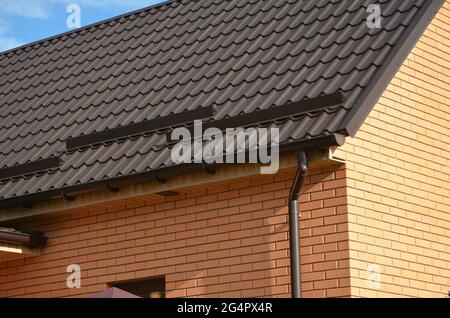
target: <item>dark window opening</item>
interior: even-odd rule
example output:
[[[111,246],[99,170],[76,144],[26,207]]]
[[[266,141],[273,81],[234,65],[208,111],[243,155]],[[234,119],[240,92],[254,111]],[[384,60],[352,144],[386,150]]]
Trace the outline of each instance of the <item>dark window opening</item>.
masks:
[[[138,296],[142,298],[165,298],[165,277],[157,277],[155,278],[144,279],[122,282],[109,283],[110,287],[116,287],[130,293]]]

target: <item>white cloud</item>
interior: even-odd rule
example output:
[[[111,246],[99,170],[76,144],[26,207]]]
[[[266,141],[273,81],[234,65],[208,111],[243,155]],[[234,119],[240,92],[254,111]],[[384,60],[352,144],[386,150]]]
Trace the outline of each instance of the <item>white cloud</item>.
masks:
[[[0,52],[6,51],[20,46],[24,44],[23,43],[13,38],[0,35]]]
[[[28,17],[37,18],[47,18],[48,12],[46,6],[47,1],[39,0],[32,0],[34,1],[26,0],[2,0],[0,3],[0,12],[8,15]]]
[[[49,16],[53,5],[60,5],[79,4],[81,7],[86,6],[86,7],[103,8],[122,7],[130,9],[135,9],[153,4],[163,0],[0,0],[0,13],[15,16],[19,16],[44,19]]]
[[[23,43],[10,36],[8,36],[8,28],[5,22],[1,19],[0,20],[0,52],[2,52],[19,46],[23,45]]]
[[[72,0],[72,2],[79,3],[80,5],[84,5],[94,7],[109,7],[118,6],[122,7],[135,8],[143,7],[162,1],[148,0],[77,0]],[[63,0],[61,1],[67,2],[71,3],[71,0]],[[52,0],[55,1],[59,1],[57,0]]]
[[[83,6],[97,8],[104,8],[121,7],[131,9],[140,8],[164,1],[162,0],[34,0],[37,1],[45,2],[49,4],[62,4],[66,5],[73,4],[77,4],[83,7]]]

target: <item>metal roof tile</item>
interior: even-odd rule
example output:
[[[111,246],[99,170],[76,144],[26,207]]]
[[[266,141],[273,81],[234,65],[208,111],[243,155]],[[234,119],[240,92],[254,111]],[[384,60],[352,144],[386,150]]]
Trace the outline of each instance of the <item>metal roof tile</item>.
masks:
[[[378,30],[368,30],[366,23],[368,0],[360,1],[327,0],[314,1],[298,0],[175,0],[4,53],[0,54],[0,167],[18,164],[56,154],[62,155],[63,164],[57,169],[30,177],[1,181],[0,198],[7,199],[13,197],[171,166],[170,149],[166,147],[164,132],[118,141],[69,153],[65,152],[65,142],[68,138],[207,106],[218,105],[217,120],[339,91],[345,92],[348,98],[342,106],[271,124],[281,129],[281,140],[295,140],[344,131],[349,122],[358,119],[354,114],[362,105],[361,97],[373,86],[373,79],[390,67],[390,58],[405,44],[402,38],[410,29],[420,24],[422,33],[427,25],[426,18],[441,5],[442,0],[377,1],[382,6],[383,26]],[[415,42],[420,34],[409,34],[410,41]]]

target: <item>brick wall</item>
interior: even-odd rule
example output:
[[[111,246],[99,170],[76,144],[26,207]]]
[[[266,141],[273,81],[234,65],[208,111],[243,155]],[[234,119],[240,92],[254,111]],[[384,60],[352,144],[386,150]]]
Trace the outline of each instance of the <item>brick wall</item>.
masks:
[[[335,156],[345,159],[348,169],[349,219],[352,296],[383,297],[409,296],[432,297],[445,297],[450,289],[450,214],[449,183],[450,134],[449,113],[450,25],[450,1],[447,1],[406,61],[354,139],[347,138],[347,143]],[[369,264],[377,264],[381,271],[381,285],[376,288],[368,285],[367,278],[372,274],[368,269]]]
[[[289,270],[289,251],[287,212],[287,198],[294,171],[289,169],[274,176],[257,176],[182,190],[183,195],[170,198],[150,198],[132,206],[124,202],[108,207],[98,207],[41,220],[40,226],[35,219],[30,224],[46,231],[50,241],[40,257],[0,263],[0,296],[52,297],[83,296],[106,289],[108,283],[164,275],[168,297],[195,297],[200,296],[235,297],[288,297],[290,281]],[[341,297],[350,295],[345,167],[332,168],[312,171],[301,197],[302,216],[301,231],[302,276],[304,297]],[[66,267],[70,264],[79,264],[82,270],[82,289],[66,289]]]

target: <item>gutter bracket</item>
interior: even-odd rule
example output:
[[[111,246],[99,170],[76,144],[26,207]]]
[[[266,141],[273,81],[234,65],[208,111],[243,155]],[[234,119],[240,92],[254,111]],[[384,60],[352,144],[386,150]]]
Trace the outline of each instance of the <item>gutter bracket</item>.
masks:
[[[32,209],[33,208],[33,204],[32,202],[28,202],[24,200],[22,200],[20,204],[21,204],[21,206],[28,209]]]
[[[71,196],[64,192],[62,192],[62,195],[65,200],[69,201],[73,201],[75,200],[75,196]]]
[[[209,174],[214,175],[216,173],[216,169],[211,165],[207,164],[204,164],[205,171]]]
[[[156,181],[162,184],[166,183],[167,181],[167,179],[163,178],[158,175],[158,173],[154,173],[154,178],[155,176]]]
[[[117,193],[119,192],[119,188],[115,187],[109,182],[106,185],[107,188],[110,192]]]

